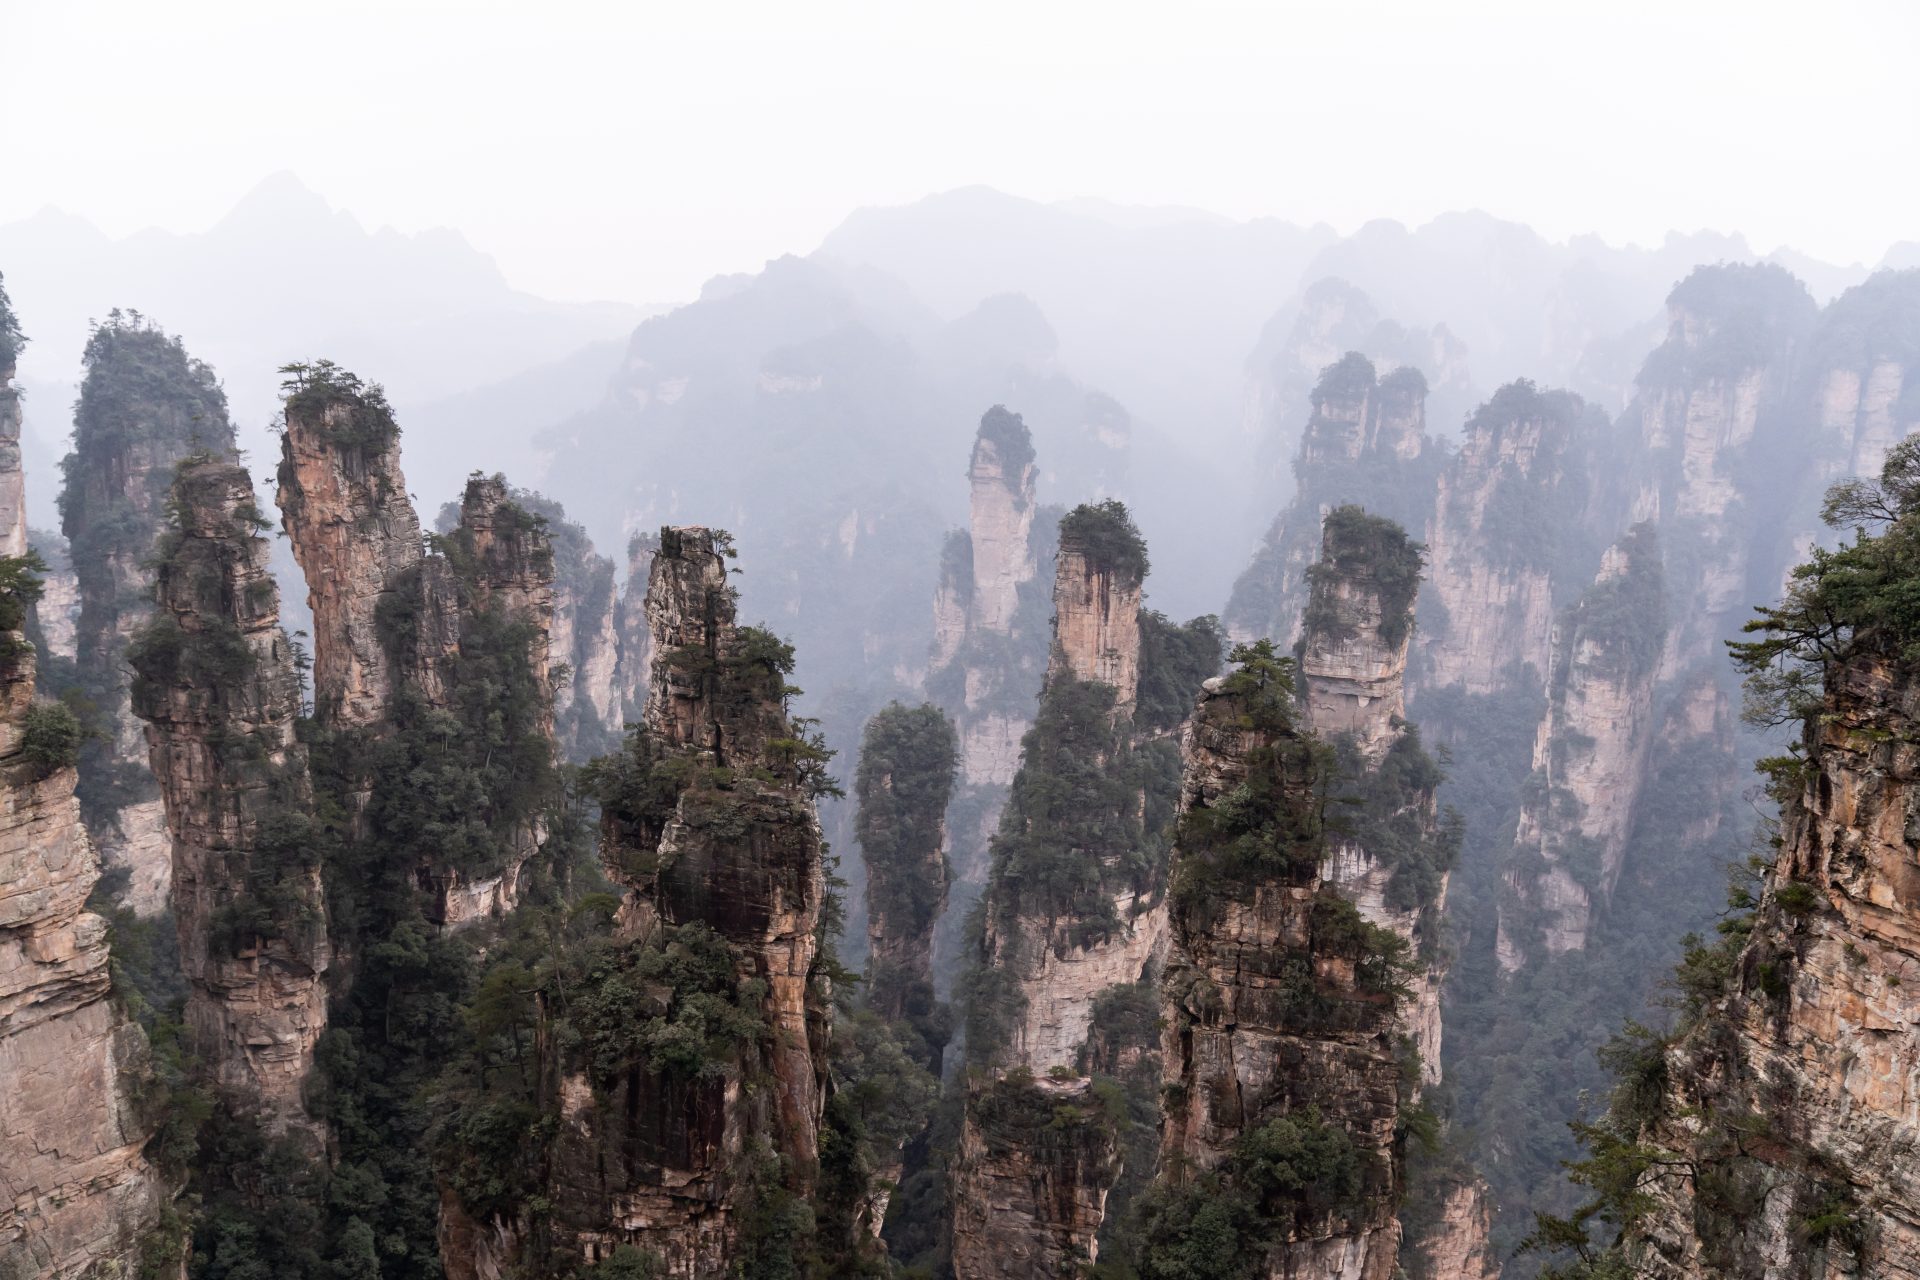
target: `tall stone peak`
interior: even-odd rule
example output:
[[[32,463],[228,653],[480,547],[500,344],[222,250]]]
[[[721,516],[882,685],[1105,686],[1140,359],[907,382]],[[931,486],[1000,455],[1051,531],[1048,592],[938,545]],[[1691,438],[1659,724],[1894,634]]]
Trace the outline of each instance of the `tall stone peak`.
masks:
[[[1668,381],[1737,377],[1747,370],[1763,366],[1810,331],[1819,310],[1806,286],[1785,268],[1773,263],[1722,263],[1697,267],[1668,295],[1666,339],[1644,365],[1638,380],[1642,388]]]
[[[1192,1248],[1195,1215],[1248,1202],[1262,1227],[1240,1230],[1231,1245],[1240,1273],[1280,1276],[1346,1276],[1382,1280],[1394,1275],[1399,1239],[1400,1147],[1394,1136],[1400,1086],[1394,956],[1405,947],[1389,930],[1370,924],[1322,876],[1326,849],[1318,796],[1326,783],[1324,758],[1312,734],[1294,720],[1294,696],[1285,665],[1264,642],[1235,672],[1207,683],[1188,736],[1169,899],[1173,941],[1162,986],[1163,1123],[1158,1205],[1145,1247]],[[1257,1152],[1269,1142],[1326,1152],[1331,1159],[1312,1176],[1279,1188],[1259,1181]]]
[[[321,1138],[302,1101],[316,1043],[327,1023],[326,975],[332,958],[317,853],[290,834],[312,822],[312,791],[305,748],[295,735],[302,690],[290,640],[279,624],[279,599],[251,479],[240,464],[208,457],[183,462],[173,486],[174,529],[160,543],[154,620],[130,645],[133,710],[143,721],[172,839],[172,904],[189,991],[186,1018],[197,1054],[231,1106],[258,1117],[271,1133],[293,1128]]]
[[[1380,376],[1373,362],[1355,350],[1323,369],[1311,395],[1312,412],[1302,438],[1296,473],[1376,454],[1403,459],[1416,458],[1425,446],[1425,402],[1428,382],[1416,367],[1400,366]]]
[[[82,824],[73,765],[48,758],[46,738],[34,731],[36,654],[20,629],[27,601],[13,596],[4,602],[12,624],[0,633],[0,1079],[0,1189],[0,1273],[62,1277],[133,1271],[171,1193],[143,1152],[154,1128],[131,1087],[149,1067],[147,1038],[112,998],[108,922],[85,907],[100,874],[99,860]],[[18,396],[10,382],[23,337],[0,286],[0,494],[20,495]]]
[[[1032,579],[1035,568],[1028,549],[1035,507],[1035,455],[1030,432],[1020,416],[996,405],[983,415],[969,467],[971,548],[969,618],[972,627],[1001,636],[1010,633],[1018,606],[1020,585]]]
[[[22,420],[19,391],[12,385],[19,350],[26,342],[5,291],[4,277],[0,277],[0,556],[17,556],[25,554],[27,547],[24,474],[21,462],[20,439]]]
[[[1312,726],[1323,735],[1352,734],[1365,757],[1377,762],[1398,737],[1397,723],[1404,716],[1404,680],[1424,551],[1397,523],[1346,505],[1327,514],[1320,558],[1309,571],[1310,596],[1304,619],[1300,664]]]
[[[693,747],[719,755],[725,751],[711,668],[735,641],[736,596],[729,584],[725,551],[731,550],[729,536],[701,526],[661,528],[658,549],[651,562],[645,606],[654,657],[644,721],[663,743],[676,747]]]
[[[1149,566],[1145,545],[1124,504],[1112,499],[1095,504],[1081,504],[1062,518],[1054,584],[1054,643],[1048,677],[1051,682],[1064,673],[1110,686],[1116,693],[1115,714],[1129,714],[1137,696],[1140,655],[1139,613],[1144,579]]]
[[[286,531],[308,585],[308,600],[314,616],[314,691],[317,717],[339,728],[366,727],[383,718],[395,688],[393,665],[381,640],[375,617],[383,598],[397,598],[424,554],[421,524],[407,491],[400,463],[399,430],[382,389],[327,361],[289,367],[278,497]]]
[[[84,814],[108,867],[127,876],[122,900],[141,915],[158,914],[165,906],[170,860],[160,801],[145,765],[147,751],[141,727],[128,710],[124,654],[130,638],[147,620],[150,595],[149,561],[166,526],[166,504],[176,467],[189,456],[229,454],[235,443],[224,394],[212,369],[189,354],[180,340],[140,313],[116,311],[92,330],[83,358],[85,373],[75,411],[72,451],[63,463],[62,530],[69,540],[81,606],[76,625],[76,673],[88,696],[103,712],[111,734],[82,750],[80,791]]]

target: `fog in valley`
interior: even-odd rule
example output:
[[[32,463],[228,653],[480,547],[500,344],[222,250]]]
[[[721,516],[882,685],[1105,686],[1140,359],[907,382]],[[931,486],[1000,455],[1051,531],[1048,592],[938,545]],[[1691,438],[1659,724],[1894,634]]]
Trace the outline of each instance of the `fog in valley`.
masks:
[[[339,5],[305,16],[210,0],[174,8],[91,1],[0,16],[0,793],[0,1277],[70,1277],[1312,1277],[1324,1280],[1920,1276],[1913,1083],[1920,1075],[1910,715],[1920,560],[1920,183],[1910,162],[1920,13],[1905,5],[1304,5],[883,7]]]

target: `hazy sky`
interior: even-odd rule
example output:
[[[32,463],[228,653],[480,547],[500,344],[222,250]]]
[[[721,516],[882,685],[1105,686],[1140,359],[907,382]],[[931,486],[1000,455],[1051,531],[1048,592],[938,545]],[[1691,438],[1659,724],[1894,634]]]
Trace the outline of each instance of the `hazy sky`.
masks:
[[[0,0],[0,223],[54,203],[121,234],[147,226],[201,230],[267,173],[286,168],[370,225],[458,227],[525,289],[562,298],[680,299],[708,276],[811,247],[852,208],[979,182],[1043,200],[1087,195],[1353,227],[1381,215],[1415,223],[1450,208],[1480,207],[1559,237],[1592,229],[1615,241],[1655,241],[1669,228],[1743,231],[1762,252],[1784,242],[1831,260],[1873,262],[1895,240],[1919,237],[1920,5],[1909,0],[1422,3],[1121,3],[681,0],[677,3],[191,0]]]

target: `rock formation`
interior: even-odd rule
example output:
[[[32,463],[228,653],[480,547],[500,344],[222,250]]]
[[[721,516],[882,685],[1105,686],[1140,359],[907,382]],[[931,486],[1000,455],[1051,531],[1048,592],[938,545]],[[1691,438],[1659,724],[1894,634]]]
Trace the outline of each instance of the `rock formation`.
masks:
[[[1328,765],[1325,749],[1293,717],[1289,671],[1263,643],[1229,676],[1208,683],[1189,733],[1170,891],[1172,947],[1163,984],[1162,1039],[1166,1105],[1157,1210],[1149,1219],[1147,1248],[1243,1274],[1385,1280],[1394,1274],[1400,1231],[1396,1216],[1402,1179],[1396,1126],[1404,1082],[1398,1057],[1396,999],[1406,945],[1390,930],[1368,924],[1323,875],[1327,849],[1322,817]],[[1202,1213],[1223,1227],[1194,1235],[1193,1222]]]
[[[1101,1003],[1153,979],[1166,943],[1164,829],[1173,799],[1150,782],[1145,753],[1171,744],[1141,744],[1133,717],[1142,680],[1140,591],[1147,565],[1145,549],[1123,506],[1112,502],[1077,508],[1063,519],[1055,585],[1057,635],[1039,713],[1022,744],[1022,761],[996,836],[972,969],[966,980],[969,1075],[957,1154],[951,1174],[953,1265],[957,1277],[1062,1275],[1096,1260],[1109,1196],[1129,1158],[1125,1117],[1096,1071],[1121,1052],[1092,1053]],[[1190,676],[1194,686],[1218,665],[1217,637],[1208,630],[1206,653]],[[1143,1033],[1134,1055],[1151,1050]]]
[[[313,675],[316,716],[342,730],[369,726],[386,716],[396,683],[395,660],[382,641],[377,616],[383,601],[400,601],[409,587],[432,599],[427,580],[416,572],[424,554],[422,530],[399,465],[399,432],[382,390],[325,361],[297,368],[288,382],[278,501],[292,549],[305,577],[314,620]]]
[[[1021,738],[1031,724],[1033,699],[1042,684],[1051,632],[1047,620],[1057,514],[1036,507],[1034,457],[1030,434],[1019,416],[997,405],[981,418],[970,467],[970,527],[950,533],[942,554],[941,574],[934,604],[934,638],[926,687],[930,698],[948,713],[960,738],[960,773],[947,827],[954,888],[936,945],[936,974],[952,972],[960,925],[985,887],[989,847],[1019,761]]]
[[[1555,610],[1584,586],[1593,568],[1585,517],[1591,502],[1590,458],[1604,424],[1574,396],[1519,381],[1502,388],[1467,420],[1459,452],[1440,476],[1432,521],[1426,526],[1429,567],[1415,675],[1422,689],[1456,688],[1476,697],[1510,691],[1517,683],[1544,688]]]
[[[65,538],[57,533],[41,530],[28,530],[29,545],[48,567],[43,577],[42,594],[30,611],[29,633],[45,661],[60,660],[75,662],[77,651],[77,620],[81,602],[77,578],[74,572],[70,549]]]
[[[128,710],[124,654],[129,639],[146,621],[151,600],[148,561],[165,524],[164,505],[177,463],[203,450],[223,454],[235,444],[224,395],[211,368],[189,356],[180,342],[140,316],[115,312],[92,332],[84,355],[85,375],[75,413],[73,451],[63,463],[66,482],[60,501],[63,532],[69,540],[81,602],[77,625],[77,677],[82,691],[101,717],[102,739],[82,752],[80,793],[84,812],[108,872],[127,876],[120,900],[142,915],[156,914],[166,907],[171,856],[162,804],[149,770],[143,730]]]
[[[189,992],[185,1018],[196,1053],[228,1105],[257,1116],[270,1133],[301,1127],[319,1136],[304,1107],[303,1092],[327,1018],[327,975],[331,954],[305,746],[294,735],[302,693],[289,639],[279,624],[279,599],[250,477],[238,463],[208,458],[184,462],[173,489],[174,528],[160,541],[154,619],[131,643],[132,709],[146,724],[154,777],[159,781],[172,838],[172,906]]]
[[[1498,949],[1503,969],[1515,969],[1529,957],[1583,948],[1597,905],[1609,897],[1620,874],[1653,743],[1653,702],[1667,608],[1658,541],[1651,526],[1640,525],[1606,553],[1594,585],[1557,625],[1549,675],[1549,709],[1534,744],[1534,781],[1522,803],[1502,910]]]
[[[35,653],[20,631],[27,601],[16,596],[0,603],[13,622],[0,636],[0,1080],[0,1269],[0,1274],[66,1279],[134,1270],[170,1193],[142,1153],[154,1125],[133,1094],[147,1061],[147,1038],[110,997],[108,923],[84,908],[100,870],[75,798],[76,769],[47,757],[48,743],[33,729]],[[20,334],[0,287],[0,506],[10,510],[0,540],[8,555],[23,554],[26,539],[18,449],[19,401],[11,382]]]
[[[616,673],[617,707],[621,724],[637,723],[643,716],[654,656],[645,609],[645,596],[653,559],[658,550],[657,534],[635,532],[629,540],[627,577],[619,599],[615,627],[618,656]]]
[[[1312,410],[1293,463],[1297,490],[1290,504],[1278,514],[1250,565],[1237,580],[1224,617],[1231,635],[1241,641],[1265,637],[1287,646],[1297,637],[1308,594],[1307,570],[1319,550],[1323,517],[1336,505],[1354,503],[1415,529],[1424,528],[1433,503],[1433,475],[1445,452],[1425,435],[1426,381],[1416,368],[1400,367],[1381,377],[1366,357],[1352,351],[1323,370],[1312,392]]]
[[[826,1090],[825,981],[815,965],[825,886],[820,835],[812,804],[821,753],[793,735],[783,704],[792,651],[767,633],[736,625],[721,534],[701,528],[663,529],[646,598],[656,658],[644,719],[603,777],[601,850],[608,874],[624,888],[615,935],[589,968],[569,979],[554,1013],[590,1029],[603,1017],[652,1019],[697,1046],[691,1065],[669,1039],[543,1044],[541,1079],[550,1081],[561,1125],[543,1167],[549,1218],[523,1205],[518,1216],[478,1220],[456,1196],[443,1205],[442,1244],[453,1277],[492,1276],[542,1238],[567,1258],[586,1263],[630,1245],[656,1257],[668,1277],[732,1275],[757,1248],[755,1217],[772,1195],[809,1198],[819,1175],[818,1136]],[[719,1008],[735,1020],[725,1040],[711,1022]]]

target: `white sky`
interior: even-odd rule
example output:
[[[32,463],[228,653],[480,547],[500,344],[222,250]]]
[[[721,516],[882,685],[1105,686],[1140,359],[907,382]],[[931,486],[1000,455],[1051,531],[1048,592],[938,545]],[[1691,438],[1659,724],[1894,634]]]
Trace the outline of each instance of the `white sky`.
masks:
[[[1344,231],[1381,215],[1416,223],[1449,208],[1481,207],[1559,238],[1583,231],[1646,244],[1673,228],[1743,231],[1761,252],[1784,242],[1829,260],[1875,262],[1893,240],[1920,238],[1920,4],[1911,0],[1375,2],[842,2],[359,0],[0,0],[0,223],[53,203],[120,235],[147,226],[202,230],[267,173],[286,168],[370,226],[454,226],[498,260],[516,286],[558,298],[681,299],[708,276],[810,248],[850,210],[977,182],[1043,200],[1085,195],[1329,223]]]

